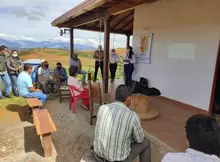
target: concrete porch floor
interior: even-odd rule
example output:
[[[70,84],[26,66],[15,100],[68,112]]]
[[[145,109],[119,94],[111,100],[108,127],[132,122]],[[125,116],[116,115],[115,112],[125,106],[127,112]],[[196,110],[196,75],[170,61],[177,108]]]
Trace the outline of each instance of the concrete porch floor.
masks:
[[[184,151],[187,147],[187,142],[185,136],[185,122],[186,122],[188,118],[197,113],[199,112],[194,110],[189,109],[185,109],[185,106],[177,104],[171,101],[159,96],[160,97],[149,97],[149,101],[150,107],[158,110],[159,114],[158,118],[154,120],[146,121],[142,121],[142,126],[150,138],[154,139],[154,141],[161,144],[161,146],[166,146],[167,150],[174,151]],[[124,84],[123,80],[115,80],[115,82],[113,83],[109,83],[109,93],[112,94],[112,98],[114,101],[114,96],[115,90],[119,84]]]

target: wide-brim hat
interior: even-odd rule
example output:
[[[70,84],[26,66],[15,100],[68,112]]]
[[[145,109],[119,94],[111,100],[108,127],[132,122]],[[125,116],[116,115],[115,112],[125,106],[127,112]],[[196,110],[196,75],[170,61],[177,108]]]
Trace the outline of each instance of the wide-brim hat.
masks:
[[[139,116],[141,120],[151,120],[156,118],[159,116],[159,112],[155,109],[156,108],[150,107],[149,102],[149,98],[148,96],[144,96],[132,95],[131,100],[131,104],[130,109],[137,113]]]

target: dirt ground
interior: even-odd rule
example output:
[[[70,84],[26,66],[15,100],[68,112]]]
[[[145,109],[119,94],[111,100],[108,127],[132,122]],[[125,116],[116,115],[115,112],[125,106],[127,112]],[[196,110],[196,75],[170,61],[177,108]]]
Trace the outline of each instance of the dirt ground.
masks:
[[[32,117],[29,116],[27,112],[27,108],[15,104],[11,105],[10,104],[5,108],[0,108],[0,162],[49,162],[47,161],[56,162],[79,162],[92,143],[94,131],[94,126],[89,126],[89,112],[83,109],[78,108],[76,114],[72,114],[68,106],[68,100],[61,104],[56,100],[51,100],[46,103],[45,108],[48,109],[57,128],[57,132],[52,133],[52,138],[54,146],[52,158],[43,158],[43,151],[41,145],[40,137],[36,136],[36,130],[33,124]]]
[[[18,98],[11,101],[0,101],[0,162],[80,162],[80,160],[89,149],[92,142],[94,138],[94,126],[89,125],[89,112],[79,107],[80,103],[78,103],[77,112],[76,114],[72,114],[72,113],[69,109],[69,104],[68,100],[65,100],[60,104],[57,98],[53,100],[49,100],[44,106],[44,108],[48,109],[55,124],[57,129],[57,132],[52,133],[53,149],[53,156],[50,158],[43,158],[43,150],[41,145],[41,141],[39,136],[37,136],[35,127],[33,123],[32,117],[28,114],[27,108],[22,98]],[[169,151],[165,145],[149,134],[146,134],[151,141],[151,150],[152,162],[160,162],[163,156]],[[138,160],[134,161],[138,162]]]

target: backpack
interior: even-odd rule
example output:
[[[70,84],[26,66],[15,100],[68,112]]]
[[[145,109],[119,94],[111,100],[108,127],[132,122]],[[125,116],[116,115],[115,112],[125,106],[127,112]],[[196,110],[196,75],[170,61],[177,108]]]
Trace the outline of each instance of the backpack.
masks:
[[[32,82],[39,82],[38,77],[38,69],[42,66],[40,65],[36,66],[35,65],[34,69],[31,74]]]
[[[140,86],[143,88],[148,88],[148,80],[145,78],[141,77],[140,80]]]
[[[161,93],[157,88],[153,87],[151,88],[141,88],[140,91],[142,94],[149,96],[157,96],[161,95]]]
[[[134,81],[132,85],[132,93],[139,93],[140,91],[140,87],[141,89],[140,84],[140,83],[136,81]]]

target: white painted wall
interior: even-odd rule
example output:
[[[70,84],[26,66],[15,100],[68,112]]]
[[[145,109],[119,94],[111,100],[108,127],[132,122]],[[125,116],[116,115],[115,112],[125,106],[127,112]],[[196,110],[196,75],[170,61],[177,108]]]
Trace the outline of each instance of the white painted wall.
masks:
[[[163,96],[203,109],[208,111],[212,85],[216,60],[219,41],[220,39],[220,0],[164,0],[150,4],[147,4],[140,6],[135,9],[134,35],[133,42],[134,51],[138,51],[139,47],[139,36],[146,33],[145,28],[148,28],[148,33],[154,33],[152,48],[152,61],[150,65],[139,64],[135,66],[134,79],[139,80],[139,77],[145,77],[149,79],[150,85],[156,87],[161,91]],[[195,60],[190,60],[168,58],[168,51],[170,43],[195,43],[196,47]]]

